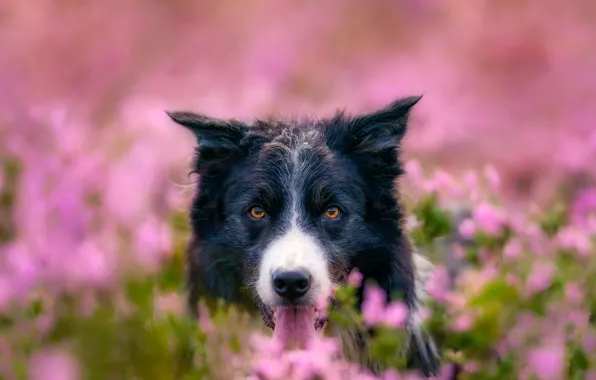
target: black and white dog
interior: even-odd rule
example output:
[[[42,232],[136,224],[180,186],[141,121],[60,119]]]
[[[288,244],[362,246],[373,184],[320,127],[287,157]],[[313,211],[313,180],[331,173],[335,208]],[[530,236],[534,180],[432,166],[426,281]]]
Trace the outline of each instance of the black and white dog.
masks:
[[[280,120],[257,120],[250,124],[234,120],[223,120],[189,112],[167,112],[171,119],[192,131],[198,140],[193,171],[199,175],[198,187],[190,212],[192,235],[187,258],[190,309],[195,313],[198,297],[213,297],[259,309],[266,324],[280,334],[301,327],[301,334],[321,329],[325,322],[317,319],[316,307],[318,298],[329,294],[333,284],[342,281],[356,267],[366,280],[375,280],[390,296],[399,293],[410,308],[408,357],[413,366],[430,376],[438,371],[439,358],[431,338],[422,332],[417,314],[421,293],[422,275],[429,263],[415,252],[404,229],[404,210],[398,195],[396,181],[403,173],[399,152],[400,143],[406,131],[408,114],[421,97],[408,97],[396,101],[379,111],[359,116],[349,116],[341,112],[329,118],[294,121]],[[364,342],[358,333],[352,333],[344,345],[354,347],[364,356]]]

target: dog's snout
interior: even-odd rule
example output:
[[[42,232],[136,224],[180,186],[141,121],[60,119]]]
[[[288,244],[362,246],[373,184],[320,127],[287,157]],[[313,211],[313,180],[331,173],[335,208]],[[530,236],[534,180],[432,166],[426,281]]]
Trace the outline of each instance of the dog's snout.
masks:
[[[311,286],[311,278],[310,274],[304,271],[285,271],[281,272],[277,272],[273,274],[272,279],[273,287],[276,293],[280,296],[291,300],[299,298],[305,295]]]

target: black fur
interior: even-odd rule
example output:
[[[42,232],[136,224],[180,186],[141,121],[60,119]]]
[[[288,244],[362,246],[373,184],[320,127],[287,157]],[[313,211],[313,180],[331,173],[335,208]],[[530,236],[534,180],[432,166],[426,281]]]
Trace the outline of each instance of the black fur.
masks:
[[[374,280],[392,297],[401,296],[413,311],[417,309],[413,249],[403,229],[403,207],[397,194],[396,181],[403,172],[399,153],[400,143],[406,131],[408,114],[421,97],[410,97],[397,100],[382,110],[362,116],[350,117],[341,112],[332,117],[319,120],[287,121],[280,120],[256,121],[250,124],[232,120],[221,120],[186,112],[169,112],[170,118],[194,132],[198,142],[193,171],[200,176],[197,192],[191,207],[190,218],[193,236],[188,248],[188,265],[189,307],[195,312],[198,296],[214,297],[260,310],[267,325],[273,326],[270,312],[256,295],[254,287],[262,253],[270,242],[287,228],[290,197],[299,195],[301,208],[300,225],[324,247],[333,281],[339,282],[354,268],[358,268],[365,278]],[[427,374],[436,373],[438,364],[435,357],[414,344],[412,361]],[[267,222],[256,223],[246,215],[253,204],[263,205],[267,212]],[[339,205],[343,213],[339,219],[332,221],[321,219],[320,215],[330,204]]]

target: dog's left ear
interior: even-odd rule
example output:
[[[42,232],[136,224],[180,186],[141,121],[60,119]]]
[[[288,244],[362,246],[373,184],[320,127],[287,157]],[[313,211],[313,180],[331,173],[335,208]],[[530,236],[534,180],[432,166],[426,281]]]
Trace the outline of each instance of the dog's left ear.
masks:
[[[184,111],[165,112],[173,121],[189,129],[196,137],[199,147],[199,163],[201,166],[218,164],[224,163],[236,157],[240,150],[240,143],[246,134],[247,128],[243,123],[235,120],[224,120]]]
[[[351,142],[356,150],[360,152],[376,152],[394,148],[396,147],[406,133],[409,114],[413,106],[419,102],[422,96],[410,96],[412,97],[401,98],[396,100],[382,109],[371,113],[354,117],[348,126]]]
[[[413,96],[396,100],[378,111],[353,117],[346,117],[343,113],[339,113],[329,121],[326,136],[327,144],[330,149],[352,157],[368,178],[367,180],[378,179],[393,179],[403,173],[399,159],[399,151],[400,143],[406,132],[410,112],[413,106],[421,100],[422,96]]]

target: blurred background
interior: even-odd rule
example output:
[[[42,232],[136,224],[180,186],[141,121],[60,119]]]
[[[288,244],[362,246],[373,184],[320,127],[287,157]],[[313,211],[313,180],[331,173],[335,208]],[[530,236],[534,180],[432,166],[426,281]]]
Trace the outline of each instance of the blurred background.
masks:
[[[168,345],[173,336],[179,337],[179,347],[192,347],[190,331],[162,324],[146,329],[155,310],[171,308],[182,316],[183,252],[189,234],[186,216],[194,178],[187,176],[195,142],[189,132],[169,120],[163,110],[189,110],[214,116],[248,119],[275,114],[326,116],[341,107],[352,113],[369,111],[402,96],[424,94],[413,112],[403,151],[408,160],[418,161],[425,171],[439,170],[435,180],[448,188],[453,175],[474,193],[475,172],[498,182],[507,207],[523,215],[517,229],[525,231],[525,211],[535,205],[554,209],[540,226],[554,234],[567,215],[554,207],[560,201],[570,208],[575,222],[552,243],[528,222],[532,253],[547,254],[560,244],[588,254],[596,220],[587,217],[596,207],[596,0],[308,0],[294,1],[266,0],[0,0],[0,374],[17,372],[26,378],[25,368],[31,364],[32,380],[76,378],[55,368],[69,368],[62,356],[29,360],[33,349],[65,344],[75,337],[81,368],[101,379],[135,373],[131,378],[172,378],[171,368],[183,355]],[[556,261],[544,273],[536,270],[539,281],[560,273],[589,290],[590,261],[578,261],[573,272]],[[473,216],[489,226],[502,223],[505,214],[482,203]],[[138,282],[119,281],[138,267],[158,274]],[[122,321],[110,317],[112,308],[127,314],[131,304],[141,311]],[[556,312],[571,320],[573,307],[553,303]],[[586,353],[596,352],[594,333],[578,333],[590,340]],[[107,300],[90,291],[96,288],[114,290]],[[553,318],[544,320],[544,332],[554,330]],[[80,295],[76,307],[62,294]],[[416,177],[416,164],[408,166],[409,178]],[[227,323],[243,333],[245,324]],[[105,313],[90,314],[98,304]],[[112,362],[97,361],[108,354]],[[141,346],[146,353],[133,354]],[[213,363],[231,363],[227,358]],[[485,337],[484,327],[476,335]],[[517,250],[514,244],[503,251]]]
[[[512,201],[546,200],[562,183],[571,193],[590,186],[596,167],[596,48],[596,3],[591,0],[513,0],[509,1],[415,0],[241,1],[40,0],[35,2],[4,0],[0,5],[0,129],[4,150],[48,164],[60,154],[88,163],[87,172],[100,161],[115,160],[121,164],[108,170],[111,177],[120,166],[131,187],[150,184],[153,176],[184,181],[193,138],[164,118],[163,109],[187,109],[223,117],[250,118],[274,113],[326,115],[341,107],[356,112],[379,107],[401,95],[425,94],[413,116],[410,133],[405,143],[406,157],[456,173],[491,165],[501,172],[504,190]]]

